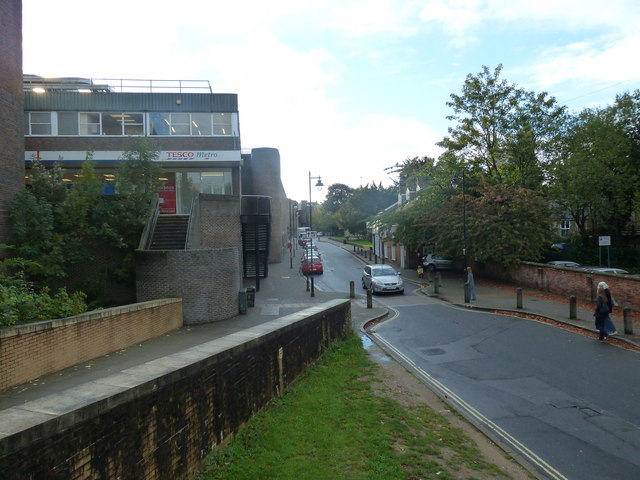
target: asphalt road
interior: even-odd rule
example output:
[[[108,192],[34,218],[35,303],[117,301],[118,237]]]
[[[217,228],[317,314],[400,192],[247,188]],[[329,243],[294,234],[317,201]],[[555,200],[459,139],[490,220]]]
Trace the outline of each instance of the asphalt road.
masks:
[[[369,330],[370,336],[389,353],[449,402],[460,412],[508,449],[533,466],[543,478],[591,480],[640,478],[640,357],[637,353],[597,342],[590,338],[549,325],[526,319],[459,308],[413,292],[409,285],[405,295],[376,295],[376,301],[390,307],[396,314]],[[315,278],[316,286],[327,291],[344,291],[351,280],[355,282],[356,293],[365,294],[360,285],[361,262],[343,249],[320,242],[326,273]]]

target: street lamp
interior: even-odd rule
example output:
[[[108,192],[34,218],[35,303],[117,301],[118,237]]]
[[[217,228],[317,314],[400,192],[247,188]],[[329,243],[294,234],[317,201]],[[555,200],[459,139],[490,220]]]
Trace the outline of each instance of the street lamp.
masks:
[[[312,176],[309,170],[309,228],[310,236],[309,234],[311,251],[310,255],[310,259],[313,260],[313,235],[311,232],[313,231],[312,216],[312,205],[311,186],[312,180],[317,180],[315,185],[319,191],[323,188],[324,184],[323,184],[320,176],[314,177]],[[311,281],[311,296],[314,296],[314,283],[312,278]],[[308,284],[311,273],[309,270],[307,277],[307,286]]]

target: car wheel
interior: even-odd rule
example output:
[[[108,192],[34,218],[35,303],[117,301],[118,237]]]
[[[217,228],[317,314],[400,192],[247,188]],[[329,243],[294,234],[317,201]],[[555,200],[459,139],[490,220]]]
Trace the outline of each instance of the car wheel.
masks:
[[[366,290],[367,288],[363,279],[361,280],[362,286],[362,288]]]

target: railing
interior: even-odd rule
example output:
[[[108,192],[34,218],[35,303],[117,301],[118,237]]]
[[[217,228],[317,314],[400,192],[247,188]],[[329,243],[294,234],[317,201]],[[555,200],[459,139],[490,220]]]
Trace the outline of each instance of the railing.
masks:
[[[153,234],[160,210],[160,198],[156,195],[151,203],[149,211],[149,216],[146,224],[143,230],[139,244],[139,250],[147,250],[150,246],[152,240]]]
[[[187,230],[187,235],[185,241],[185,250],[188,250],[192,248],[193,235],[193,231],[197,225],[198,207],[197,209],[198,203],[199,195],[195,195],[192,200],[190,210],[188,223]]]

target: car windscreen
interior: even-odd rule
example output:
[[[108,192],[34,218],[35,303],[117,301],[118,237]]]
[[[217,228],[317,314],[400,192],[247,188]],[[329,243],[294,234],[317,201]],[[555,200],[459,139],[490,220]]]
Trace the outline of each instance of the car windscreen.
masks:
[[[396,274],[395,270],[391,267],[386,266],[388,267],[376,267],[372,268],[372,275],[375,276],[389,276],[396,275]]]

